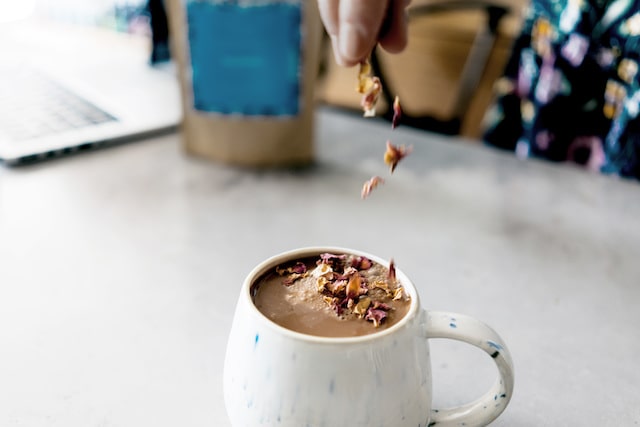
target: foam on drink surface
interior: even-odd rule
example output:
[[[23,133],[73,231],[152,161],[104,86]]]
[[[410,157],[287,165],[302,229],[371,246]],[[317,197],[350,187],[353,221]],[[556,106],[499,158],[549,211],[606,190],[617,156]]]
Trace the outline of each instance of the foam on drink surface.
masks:
[[[345,337],[365,335],[378,332],[391,326],[403,318],[407,313],[411,304],[410,297],[395,277],[395,268],[392,261],[389,268],[364,257],[350,254],[334,254],[324,253],[317,256],[294,260],[277,266],[264,274],[255,281],[251,288],[254,304],[267,318],[284,327],[294,331],[312,335],[330,337]]]

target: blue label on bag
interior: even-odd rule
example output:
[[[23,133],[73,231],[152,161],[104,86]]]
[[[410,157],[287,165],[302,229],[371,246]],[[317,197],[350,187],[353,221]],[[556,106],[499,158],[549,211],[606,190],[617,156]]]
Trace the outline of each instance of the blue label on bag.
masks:
[[[300,84],[301,20],[301,4],[296,2],[264,3],[249,6],[235,2],[190,1],[187,5],[187,17],[189,48],[191,62],[193,106],[198,111],[226,114],[237,114],[253,116],[292,116],[299,114],[301,93]]]

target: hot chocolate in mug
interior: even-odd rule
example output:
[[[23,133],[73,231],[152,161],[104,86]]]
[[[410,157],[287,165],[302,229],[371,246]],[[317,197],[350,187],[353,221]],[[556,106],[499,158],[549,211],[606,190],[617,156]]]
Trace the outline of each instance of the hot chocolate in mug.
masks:
[[[484,426],[496,419],[505,409],[512,395],[514,384],[513,366],[509,351],[500,336],[486,324],[469,316],[454,313],[427,311],[421,308],[416,288],[402,270],[396,269],[396,278],[410,298],[410,309],[402,319],[388,328],[367,335],[334,338],[303,334],[280,326],[261,313],[253,303],[252,287],[266,272],[284,263],[325,253],[350,254],[367,258],[388,268],[389,262],[368,253],[350,249],[330,247],[312,247],[293,250],[269,258],[253,269],[245,279],[237,305],[228,341],[224,370],[224,395],[227,412],[233,427],[281,426],[288,427],[329,427],[356,426],[371,427]],[[460,407],[443,409],[432,409],[432,395],[429,338],[447,338],[465,342],[484,350],[499,368],[497,378],[492,388],[476,400]]]

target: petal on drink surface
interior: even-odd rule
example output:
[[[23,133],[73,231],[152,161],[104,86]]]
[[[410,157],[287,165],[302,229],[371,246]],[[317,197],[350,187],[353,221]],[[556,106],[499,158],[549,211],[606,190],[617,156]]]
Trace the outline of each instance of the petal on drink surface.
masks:
[[[365,319],[369,321],[373,321],[374,327],[379,327],[382,322],[387,318],[387,313],[385,310],[381,309],[376,309],[372,307],[370,307],[367,311],[366,316],[365,314]]]
[[[352,266],[358,270],[367,270],[372,267],[373,264],[372,261],[365,257],[359,256],[353,259]]]
[[[355,306],[353,310],[353,312],[361,318],[365,316],[369,307],[371,304],[371,299],[368,297],[362,297]]]
[[[361,276],[357,273],[355,273],[350,276],[346,289],[346,295],[348,299],[353,299],[359,296],[361,291]]]

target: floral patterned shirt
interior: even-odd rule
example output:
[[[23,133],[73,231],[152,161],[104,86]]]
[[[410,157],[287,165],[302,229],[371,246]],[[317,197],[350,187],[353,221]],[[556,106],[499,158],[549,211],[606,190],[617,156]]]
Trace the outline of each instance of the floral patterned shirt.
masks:
[[[522,33],[515,43],[512,56],[506,67],[504,77],[495,82],[496,101],[485,118],[486,130],[484,138],[488,144],[515,151],[522,157],[534,156],[554,161],[572,161],[595,171],[640,179],[640,82],[638,77],[640,57],[640,0],[532,0],[524,20]]]

